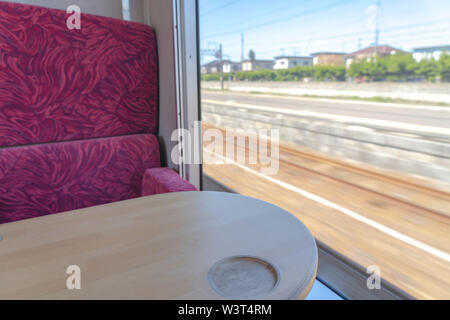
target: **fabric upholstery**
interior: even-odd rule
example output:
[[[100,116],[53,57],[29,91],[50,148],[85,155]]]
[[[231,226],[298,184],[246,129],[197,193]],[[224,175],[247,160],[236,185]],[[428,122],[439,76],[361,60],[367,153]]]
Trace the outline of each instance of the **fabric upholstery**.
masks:
[[[142,178],[146,168],[160,167],[160,156],[157,138],[151,134],[140,134],[127,136],[36,145],[16,148],[6,148],[0,149],[0,224],[13,221],[123,200],[141,196],[142,190]]]
[[[158,108],[158,65],[155,33],[151,26],[81,13],[81,30],[67,28],[66,21],[70,15],[64,11],[0,1],[0,224],[138,197],[142,195],[143,179],[146,195],[174,191],[196,189],[172,171],[160,168],[160,156],[157,138]]]
[[[154,168],[152,169],[147,169],[144,174],[143,181],[142,192],[142,196],[145,196],[172,192],[193,191],[198,191],[196,187],[191,184],[180,177],[174,170],[167,168]]]
[[[113,136],[142,133],[157,133],[157,112],[158,100],[157,57],[156,42],[154,30],[146,25],[109,18],[95,16],[81,13],[81,30],[71,30],[67,27],[66,20],[70,15],[64,11],[12,3],[0,2],[0,147]]]

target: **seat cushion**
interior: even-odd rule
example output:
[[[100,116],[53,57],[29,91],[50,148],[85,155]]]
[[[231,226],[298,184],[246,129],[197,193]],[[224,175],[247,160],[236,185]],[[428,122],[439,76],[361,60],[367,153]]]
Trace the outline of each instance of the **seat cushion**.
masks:
[[[160,156],[157,138],[151,134],[135,135],[57,143],[0,149],[0,223],[4,223],[29,218],[133,198],[141,196],[143,175],[146,169],[160,166]]]
[[[158,104],[158,90],[156,37],[153,29],[146,25],[115,19],[81,13],[81,29],[68,30],[66,21],[70,15],[64,11],[14,3],[0,2],[0,147],[85,139],[143,133],[156,133],[158,120],[157,110]]]

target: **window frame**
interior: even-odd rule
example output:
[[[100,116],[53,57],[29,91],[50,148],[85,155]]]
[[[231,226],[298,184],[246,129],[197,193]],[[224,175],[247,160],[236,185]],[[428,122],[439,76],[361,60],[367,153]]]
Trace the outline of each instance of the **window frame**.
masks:
[[[175,68],[177,106],[177,127],[179,129],[178,141],[179,153],[181,157],[179,166],[180,170],[180,175],[194,185],[200,190],[202,189],[202,152],[201,129],[196,125],[201,122],[200,109],[200,85],[199,30],[198,7],[198,0],[173,0]],[[190,144],[186,144],[188,137],[182,131],[189,132],[191,139]],[[199,161],[186,161],[189,159]]]

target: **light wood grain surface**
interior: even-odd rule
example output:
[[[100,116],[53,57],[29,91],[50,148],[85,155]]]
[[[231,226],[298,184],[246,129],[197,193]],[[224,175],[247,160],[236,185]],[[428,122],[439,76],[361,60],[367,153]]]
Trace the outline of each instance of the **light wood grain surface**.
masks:
[[[305,298],[313,284],[317,268],[317,250],[314,239],[304,224],[286,211],[265,202],[240,195],[212,192],[184,192],[147,197],[2,225],[0,229],[3,239],[0,243],[0,299],[225,299],[211,287],[208,281],[208,271],[220,260],[234,256],[249,256],[258,258],[270,263],[279,271],[279,282],[273,290],[261,298],[272,299],[284,299]],[[66,268],[71,265],[78,265],[81,269],[81,290],[67,290],[66,285]]]

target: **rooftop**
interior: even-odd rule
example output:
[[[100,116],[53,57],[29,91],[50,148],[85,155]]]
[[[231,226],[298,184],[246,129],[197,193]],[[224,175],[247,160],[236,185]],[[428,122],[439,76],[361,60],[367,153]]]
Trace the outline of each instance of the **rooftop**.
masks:
[[[414,48],[413,50],[414,52],[425,51],[434,50],[432,51],[439,50],[446,50],[450,51],[450,45],[439,45],[435,46],[422,47]]]
[[[259,59],[252,60],[246,59],[248,60],[244,60],[241,62],[261,62],[265,63],[266,62],[271,62],[272,64],[273,60]]]
[[[212,60],[212,61],[202,64],[202,66],[209,66],[218,65],[219,63],[219,61],[217,60]]]
[[[313,57],[309,56],[279,56],[275,57],[275,59],[310,59]]]
[[[202,64],[202,66],[211,66],[218,65],[220,62],[217,60],[212,60],[212,61]],[[241,62],[236,62],[225,59],[221,62],[224,64],[238,64]]]
[[[400,52],[404,53],[405,51],[402,50],[388,45],[381,45],[379,46],[372,46],[353,52],[348,55],[350,56],[364,54],[376,54],[374,53],[383,54],[389,54],[394,51],[395,52]]]
[[[329,52],[323,51],[325,52],[319,52],[311,53],[311,56],[324,55],[345,55],[348,53],[340,52]]]

